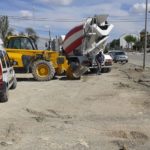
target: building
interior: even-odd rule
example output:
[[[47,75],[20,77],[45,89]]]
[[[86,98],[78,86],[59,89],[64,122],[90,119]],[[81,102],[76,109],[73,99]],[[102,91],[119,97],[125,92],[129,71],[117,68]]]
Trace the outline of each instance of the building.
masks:
[[[143,29],[140,33],[140,42],[143,43],[144,46],[145,38],[145,29]],[[147,34],[147,47],[150,48],[150,33],[148,31]]]

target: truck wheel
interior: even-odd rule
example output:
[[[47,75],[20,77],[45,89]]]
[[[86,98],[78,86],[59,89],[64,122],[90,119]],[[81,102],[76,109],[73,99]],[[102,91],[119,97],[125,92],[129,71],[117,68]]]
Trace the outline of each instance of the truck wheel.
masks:
[[[102,68],[101,72],[103,73],[107,73],[111,72],[111,68]]]
[[[54,76],[55,72],[55,70],[52,64],[51,63],[44,60],[37,60],[39,61],[35,61],[32,66],[32,73],[35,80],[40,81],[47,81],[51,80]]]
[[[12,86],[11,85],[10,89],[15,89],[17,86],[17,80],[15,76],[14,79]]]
[[[107,73],[111,72],[111,68],[107,68],[106,70],[106,74]]]

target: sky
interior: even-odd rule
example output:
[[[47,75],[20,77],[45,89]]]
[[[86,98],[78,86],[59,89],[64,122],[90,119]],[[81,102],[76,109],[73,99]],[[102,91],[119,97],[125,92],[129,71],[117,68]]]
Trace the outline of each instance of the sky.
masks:
[[[0,0],[0,15],[6,15],[9,17],[10,27],[14,29],[16,33],[23,31],[28,27],[32,27],[36,31],[39,36],[44,37],[49,37],[49,29],[52,37],[64,35],[73,27],[82,23],[87,17],[91,17],[95,15],[103,14],[107,14],[109,15],[108,19],[109,23],[114,24],[114,28],[110,34],[109,40],[117,39],[124,34],[138,34],[144,28],[145,24],[144,19],[145,21],[145,0],[12,0]],[[148,24],[150,25],[149,19],[150,17],[148,13]],[[150,9],[150,5],[148,5],[149,11]],[[148,26],[149,31],[149,25]]]

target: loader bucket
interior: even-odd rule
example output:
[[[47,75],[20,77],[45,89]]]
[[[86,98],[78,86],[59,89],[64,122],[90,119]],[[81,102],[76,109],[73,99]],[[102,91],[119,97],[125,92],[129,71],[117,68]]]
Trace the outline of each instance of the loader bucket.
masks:
[[[80,78],[84,73],[88,71],[88,67],[84,66],[85,65],[80,65],[79,63],[74,61],[75,62],[71,62],[67,70],[66,74],[69,80],[70,79],[80,79]]]
[[[73,77],[76,78],[80,78],[83,74],[89,70],[88,67],[84,66],[79,66],[73,73]]]

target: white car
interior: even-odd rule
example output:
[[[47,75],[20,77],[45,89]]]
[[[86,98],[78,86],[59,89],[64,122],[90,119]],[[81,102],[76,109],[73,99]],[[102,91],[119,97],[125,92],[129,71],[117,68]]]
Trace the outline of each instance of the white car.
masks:
[[[113,61],[111,56],[107,54],[103,54],[104,56],[104,60],[101,67],[102,67],[102,72],[105,73],[110,72],[112,68]],[[96,59],[93,59],[92,64],[90,67],[90,71],[91,70],[95,69],[94,70],[97,68],[97,64],[95,60]]]
[[[120,50],[112,50],[114,51],[109,51],[108,53],[112,58],[115,63],[120,62],[126,62],[127,63],[128,61],[128,57],[126,53],[124,51]]]
[[[1,39],[0,40],[0,102],[4,102],[8,101],[8,90],[11,89],[15,89],[17,85],[17,81],[15,75],[15,73],[9,58],[4,48],[3,47],[3,43]]]
[[[105,59],[104,60],[103,64],[102,65],[102,72],[110,72],[112,68],[113,60],[111,56],[107,54],[104,54]]]

